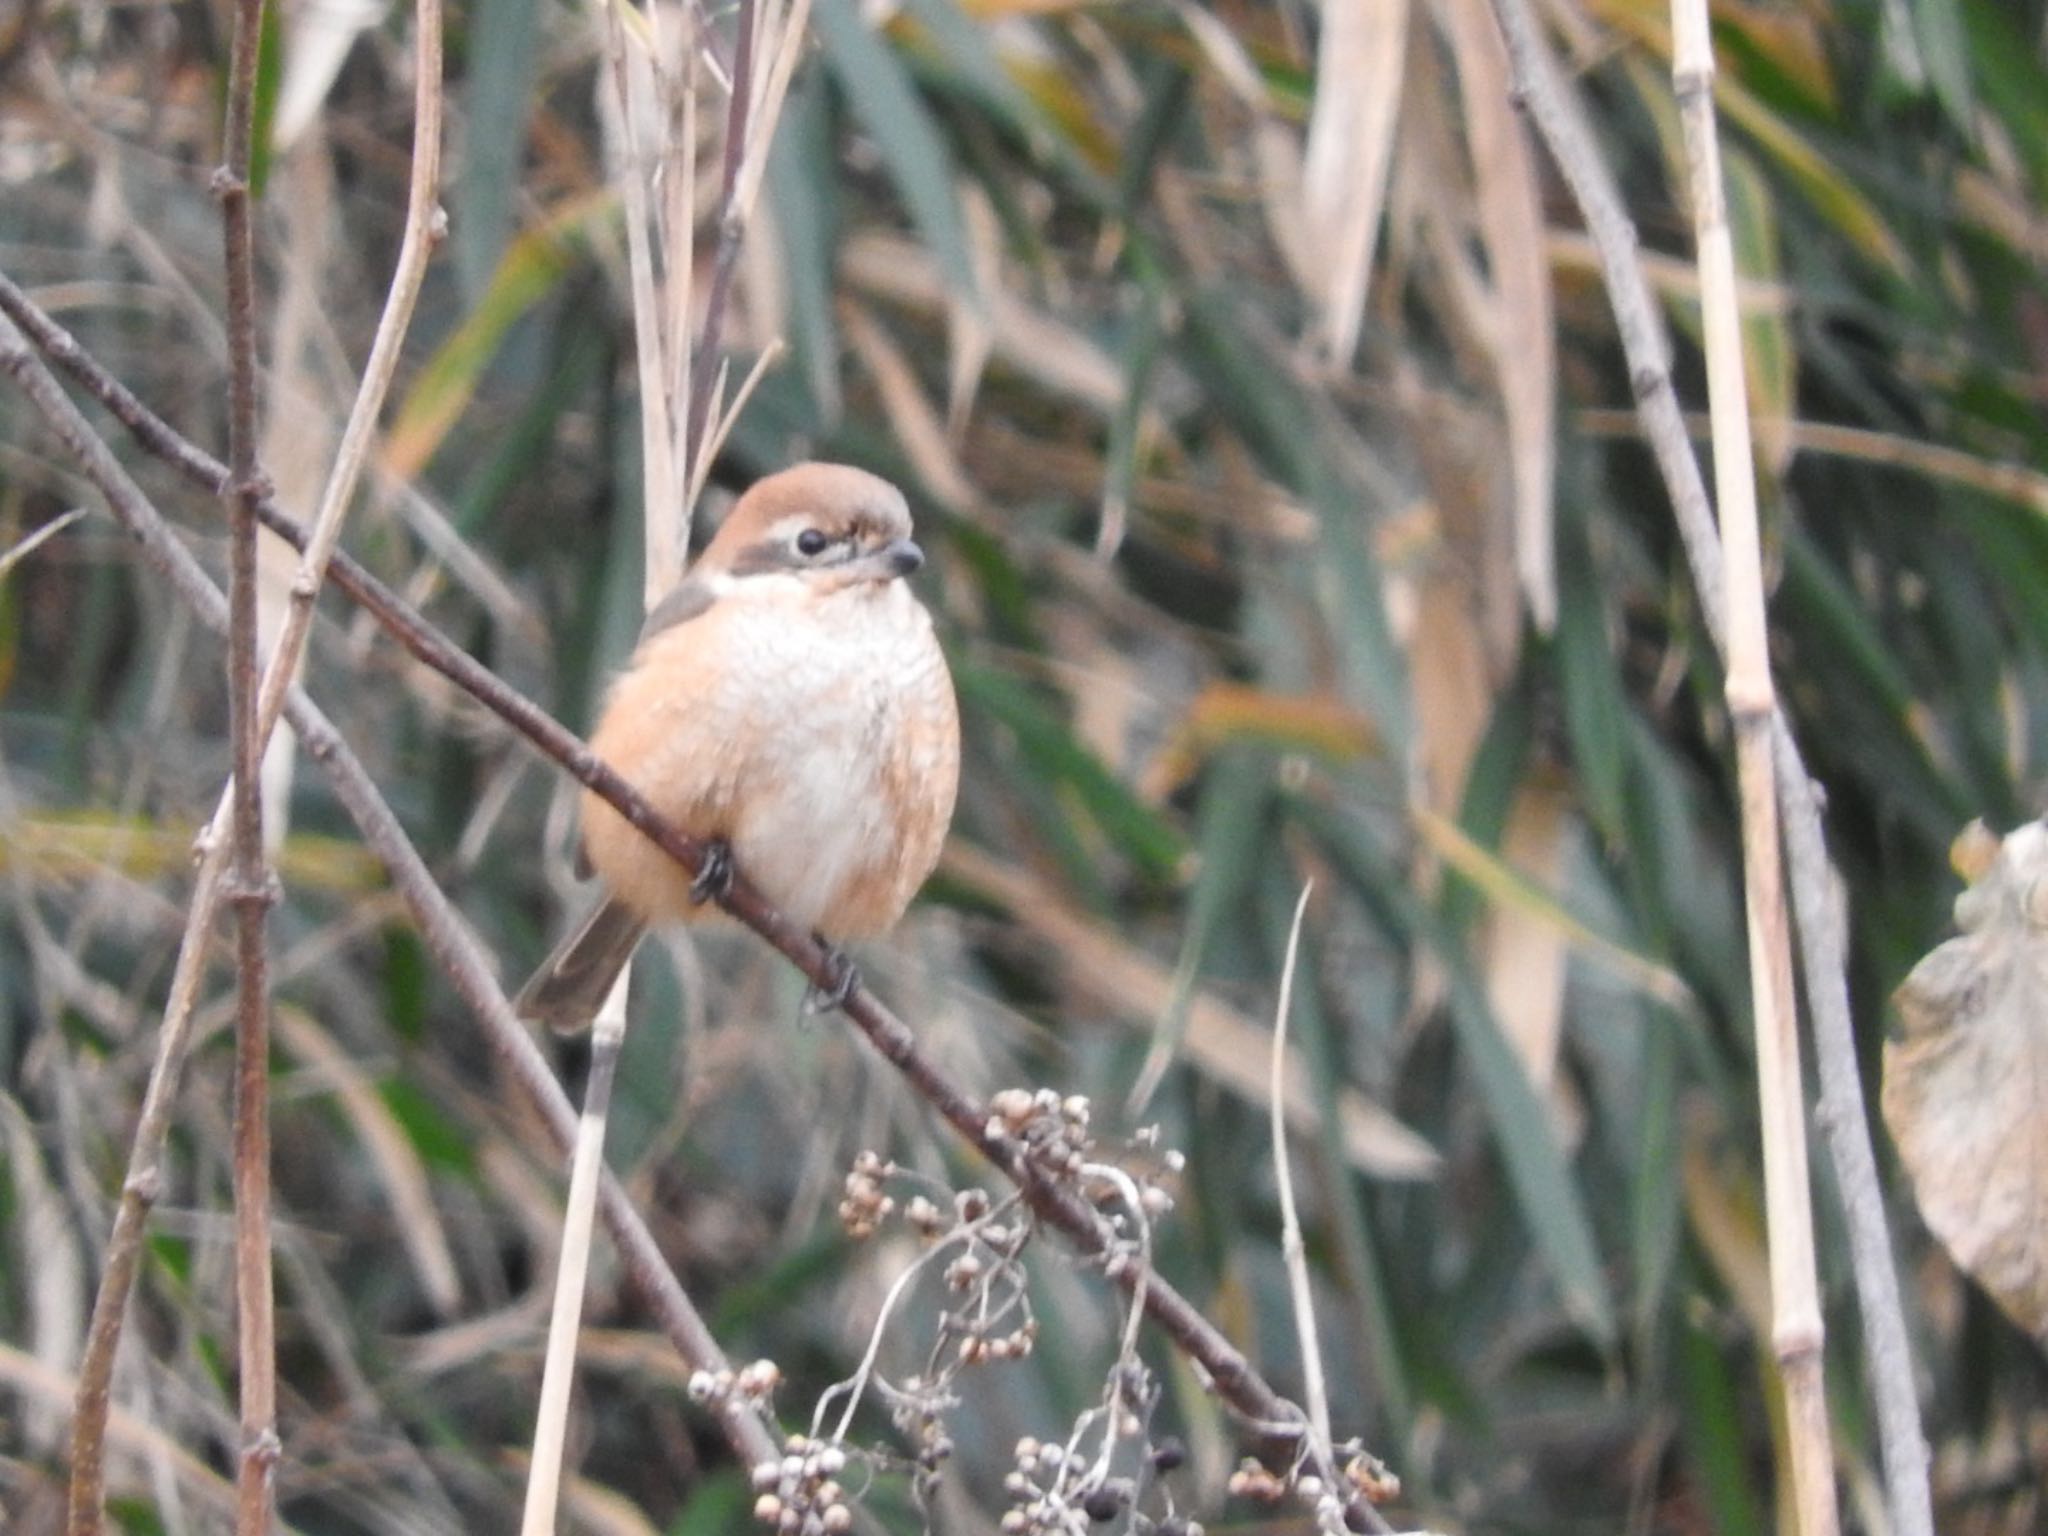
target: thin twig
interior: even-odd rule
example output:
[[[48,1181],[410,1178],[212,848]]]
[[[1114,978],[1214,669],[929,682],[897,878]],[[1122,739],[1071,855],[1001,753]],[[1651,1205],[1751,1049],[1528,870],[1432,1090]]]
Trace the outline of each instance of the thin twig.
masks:
[[[208,945],[218,913],[221,875],[225,865],[225,818],[217,818],[207,835],[209,852],[200,864],[159,1033],[157,1052],[144,1095],[79,1369],[73,1421],[67,1536],[96,1536],[101,1528],[104,1498],[104,1451],[114,1367],[128,1300],[140,1260],[147,1221],[162,1188],[162,1156],[206,966]]]
[[[1311,1290],[1287,1149],[1285,1101],[1286,1040],[1302,925],[1314,882],[1304,882],[1290,925],[1275,1016],[1270,1075],[1271,1128],[1275,1174],[1282,1219],[1282,1249],[1301,1354],[1310,1440],[1308,1450],[1330,1486],[1337,1486],[1332,1464],[1330,1416]]]
[[[85,515],[85,508],[73,508],[42,524],[5,551],[0,551],[0,579],[4,579],[14,566],[25,559],[43,544],[60,533]]]
[[[258,728],[258,753],[268,744],[288,681],[296,674],[309,636],[315,601],[340,537],[342,525],[366,464],[432,254],[443,236],[446,221],[438,205],[443,91],[442,0],[416,0],[415,121],[406,213],[400,248],[372,346],[290,592],[290,605],[264,674]]]
[[[633,788],[546,712],[462,650],[354,560],[338,552],[330,568],[330,581],[366,610],[413,656],[474,698],[593,792],[693,875],[701,866],[703,845],[661,819]],[[1072,1191],[1037,1174],[1006,1140],[989,1134],[986,1109],[945,1075],[919,1047],[913,1031],[863,988],[849,999],[844,1012],[875,1048],[950,1125],[1022,1190],[1039,1215],[1089,1257],[1104,1257],[1112,1241],[1094,1210]],[[1241,1417],[1284,1445],[1298,1438],[1302,1415],[1280,1397],[1230,1342],[1167,1280],[1125,1269],[1117,1282],[1134,1295],[1142,1290],[1144,1310]],[[52,342],[51,356],[89,388],[150,450],[203,486],[218,484],[222,467],[153,414],[1,276],[0,310],[32,316],[31,336]],[[789,960],[815,985],[827,990],[839,979],[827,951],[768,904],[742,876],[720,904]],[[301,548],[305,532],[268,500],[258,505],[266,527]],[[1390,1530],[1383,1517],[1361,1499],[1351,1505],[1354,1521],[1370,1532]],[[576,1117],[562,1099],[562,1121],[549,1120],[565,1149],[572,1143]],[[618,1201],[640,1235],[646,1231],[620,1194]],[[704,1364],[703,1354],[682,1351],[693,1364]],[[446,960],[430,929],[429,944]],[[544,1064],[536,1067],[553,1093]],[[543,1089],[526,1083],[538,1102]]]
[[[695,453],[707,442],[707,424],[712,418],[713,381],[723,358],[723,328],[746,225],[746,214],[739,201],[740,175],[746,156],[751,121],[757,24],[756,0],[739,0],[736,15],[737,32],[727,123],[718,233],[704,322],[690,361],[686,442]],[[686,485],[704,479],[696,464],[686,459],[683,469]],[[772,131],[772,122],[763,126]]]
[[[256,454],[258,422],[252,173],[254,99],[264,0],[237,0],[231,46],[222,168],[215,177],[223,218],[229,358],[230,617],[227,661],[233,772],[232,871],[225,894],[237,913],[238,1000],[235,1033],[233,1172],[240,1421],[237,1536],[268,1536],[274,1516],[277,1461],[275,1327],[269,1212],[270,1197],[268,912],[276,896],[263,845],[258,709],[256,500],[262,489]]]
[[[893,1310],[917,1277],[957,1246],[968,1248],[983,1230],[1006,1219],[1014,1208],[1013,1199],[993,1204],[979,1216],[954,1228],[921,1252],[899,1271],[881,1301],[861,1360],[852,1376],[823,1390],[814,1405],[810,1431],[812,1439],[820,1438],[828,1409],[839,1396],[846,1396],[845,1406],[829,1439],[834,1445],[843,1444],[875,1368]]]
[[[1817,1112],[1842,1196],[1870,1389],[1875,1399],[1891,1520],[1896,1536],[1933,1536],[1928,1459],[1894,1259],[1861,1082],[1846,981],[1846,940],[1819,810],[1820,799],[1782,710],[1772,717],[1772,742],[1804,987],[1813,1024],[1821,1097]],[[1722,567],[1712,511],[1673,386],[1664,330],[1639,257],[1637,235],[1575,95],[1569,90],[1525,0],[1492,0],[1511,56],[1516,91],[1571,190],[1598,255],[1644,431],[1666,486],[1710,636],[1719,647],[1726,633]]]

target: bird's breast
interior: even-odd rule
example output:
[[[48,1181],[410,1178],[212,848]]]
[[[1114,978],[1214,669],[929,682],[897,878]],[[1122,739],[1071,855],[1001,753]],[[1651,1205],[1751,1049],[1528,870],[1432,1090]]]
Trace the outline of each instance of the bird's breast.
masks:
[[[835,938],[861,938],[891,926],[935,862],[953,806],[958,767],[957,715],[950,678],[925,610],[899,581],[818,596],[779,582],[723,596],[704,615],[652,640],[619,686],[593,744],[672,819],[699,837],[724,837],[749,878],[791,919]],[[684,876],[621,822],[594,806],[586,818],[586,846],[601,875],[647,916],[688,915]]]

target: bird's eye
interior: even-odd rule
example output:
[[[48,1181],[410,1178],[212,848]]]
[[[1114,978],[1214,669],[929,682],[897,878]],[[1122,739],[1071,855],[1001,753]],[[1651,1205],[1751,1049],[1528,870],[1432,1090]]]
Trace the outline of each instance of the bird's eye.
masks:
[[[827,535],[817,528],[806,528],[796,537],[795,546],[800,554],[807,557],[814,557],[822,553],[828,546],[830,541]]]

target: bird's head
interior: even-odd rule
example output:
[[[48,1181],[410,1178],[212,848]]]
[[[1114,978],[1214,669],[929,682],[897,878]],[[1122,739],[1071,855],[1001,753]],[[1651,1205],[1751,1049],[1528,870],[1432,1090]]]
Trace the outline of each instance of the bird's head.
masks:
[[[699,559],[697,572],[740,578],[765,575],[793,575],[824,591],[890,582],[912,574],[922,566],[925,556],[913,539],[909,509],[901,492],[887,481],[853,466],[807,462],[760,480],[740,498]]]

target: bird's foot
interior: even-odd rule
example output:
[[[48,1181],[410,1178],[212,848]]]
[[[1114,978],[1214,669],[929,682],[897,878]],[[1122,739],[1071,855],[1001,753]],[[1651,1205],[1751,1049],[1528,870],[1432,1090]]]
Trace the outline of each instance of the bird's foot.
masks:
[[[826,953],[825,972],[829,979],[824,988],[814,984],[807,989],[803,1011],[808,1015],[825,1014],[844,1008],[861,986],[861,977],[857,967],[840,947],[814,934]]]
[[[689,899],[698,905],[720,900],[730,891],[734,880],[735,866],[730,846],[722,837],[706,841],[704,861],[688,889]]]

